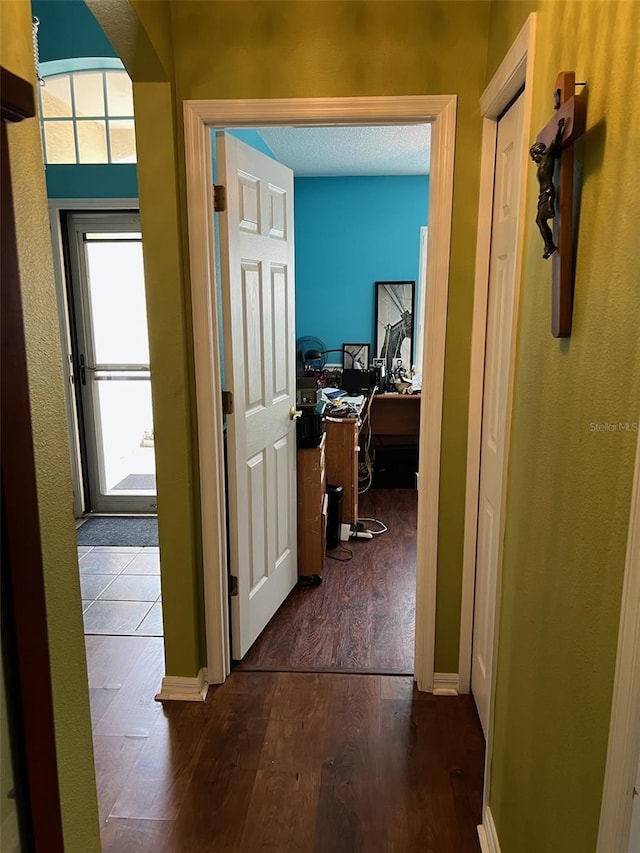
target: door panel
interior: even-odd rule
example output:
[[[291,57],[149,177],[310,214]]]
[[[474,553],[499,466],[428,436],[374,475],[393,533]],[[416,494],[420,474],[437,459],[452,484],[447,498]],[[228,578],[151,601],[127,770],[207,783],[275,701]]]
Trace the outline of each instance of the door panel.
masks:
[[[520,182],[517,178],[520,172],[523,137],[523,99],[521,95],[499,122],[498,129],[488,304],[483,399],[480,479],[471,687],[485,735],[488,736],[492,682],[498,562],[500,558],[500,535],[505,463],[506,418],[515,286],[515,272]]]
[[[82,410],[80,443],[82,450],[87,512],[155,512],[156,502],[154,435],[142,248],[139,219],[136,214],[98,214],[75,214],[67,219],[70,250],[74,331],[74,377],[77,403]]]
[[[234,395],[234,413],[227,418],[229,523],[231,573],[238,578],[238,595],[232,598],[232,649],[234,660],[242,658],[297,581],[296,508],[296,455],[295,428],[289,412],[295,405],[295,357],[293,242],[293,175],[291,170],[224,133],[216,136],[218,172],[227,189],[227,211],[219,215],[225,351],[227,385]]]

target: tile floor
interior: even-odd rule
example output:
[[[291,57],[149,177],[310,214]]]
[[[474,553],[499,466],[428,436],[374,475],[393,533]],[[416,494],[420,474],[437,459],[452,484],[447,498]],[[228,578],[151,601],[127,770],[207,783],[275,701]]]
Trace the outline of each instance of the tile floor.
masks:
[[[163,636],[159,551],[157,547],[78,546],[78,554],[85,634],[156,636]]]

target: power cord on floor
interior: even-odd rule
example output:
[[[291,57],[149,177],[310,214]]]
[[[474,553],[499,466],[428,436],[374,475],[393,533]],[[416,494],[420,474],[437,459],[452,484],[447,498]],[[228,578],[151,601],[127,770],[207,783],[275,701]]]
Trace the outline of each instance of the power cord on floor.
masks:
[[[344,557],[340,557],[333,554],[327,553],[326,556],[331,559],[341,562],[346,562],[351,560],[353,556],[353,552],[341,544],[337,546],[337,548],[332,550],[338,550],[345,553],[350,556]]]
[[[379,525],[381,529],[375,530],[368,527],[363,526],[363,530],[370,533],[374,536],[380,535],[384,533],[388,530],[387,526],[379,520],[377,519],[365,517],[361,517],[359,520],[359,524],[363,522],[370,522]]]

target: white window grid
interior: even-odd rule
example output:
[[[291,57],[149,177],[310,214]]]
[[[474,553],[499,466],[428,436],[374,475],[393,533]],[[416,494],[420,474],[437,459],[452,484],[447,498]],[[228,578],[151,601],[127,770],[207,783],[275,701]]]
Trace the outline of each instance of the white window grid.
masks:
[[[56,79],[69,78],[70,84],[71,106],[71,116],[43,116],[42,89],[38,86],[38,92],[40,112],[40,121],[45,164],[48,164],[46,139],[44,129],[46,122],[72,122],[75,156],[75,165],[81,164],[79,154],[78,123],[87,122],[104,121],[106,125],[106,132],[107,164],[114,164],[112,159],[110,121],[119,121],[134,120],[134,115],[109,115],[109,101],[107,89],[107,75],[127,76],[126,71],[94,69],[86,69],[82,71],[51,75],[44,78],[45,84],[50,79]],[[75,79],[85,74],[101,74],[102,82],[103,102],[105,106],[104,114],[91,116],[87,115],[77,116],[76,111]],[[137,162],[137,156],[132,162]]]

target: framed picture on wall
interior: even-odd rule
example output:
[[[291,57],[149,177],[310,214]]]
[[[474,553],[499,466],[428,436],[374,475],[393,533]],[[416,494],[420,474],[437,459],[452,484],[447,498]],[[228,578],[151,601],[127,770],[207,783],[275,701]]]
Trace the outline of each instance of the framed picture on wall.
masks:
[[[415,281],[377,281],[375,285],[375,358],[384,359],[387,373],[390,374],[398,364],[397,360],[401,358],[402,368],[409,371],[413,362],[414,315]]]
[[[367,370],[369,366],[370,345],[367,343],[343,343],[343,369],[354,369]]]

